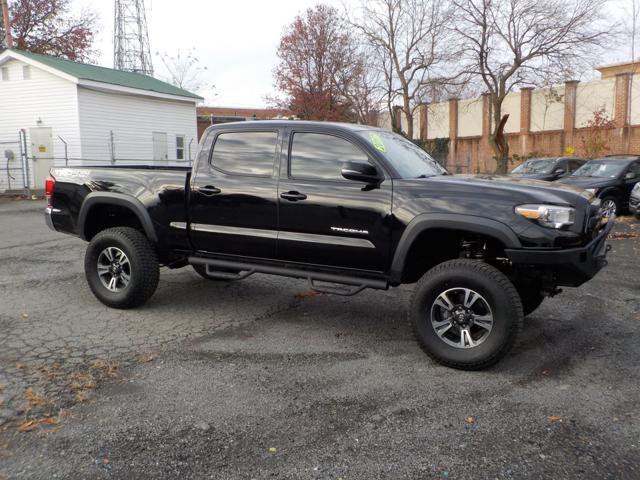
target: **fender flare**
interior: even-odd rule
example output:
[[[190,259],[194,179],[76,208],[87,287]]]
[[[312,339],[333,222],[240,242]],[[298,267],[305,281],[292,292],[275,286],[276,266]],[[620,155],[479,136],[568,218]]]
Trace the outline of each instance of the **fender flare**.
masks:
[[[519,239],[512,229],[500,222],[489,218],[460,214],[434,213],[417,215],[406,227],[399,241],[394,254],[390,270],[390,279],[392,283],[401,283],[406,260],[411,247],[420,234],[428,230],[439,229],[459,230],[488,236],[496,239],[503,243],[506,248],[518,249],[522,247]]]
[[[609,186],[603,188],[601,192],[598,193],[597,197],[601,199],[610,196],[614,197],[619,203],[623,203],[623,197],[622,190],[617,186]]]
[[[87,195],[80,210],[78,218],[77,230],[79,237],[86,241],[85,228],[85,224],[89,213],[94,206],[99,205],[113,205],[127,208],[135,214],[143,228],[145,233],[151,242],[158,243],[158,238],[153,223],[147,210],[143,204],[137,199],[125,194],[109,192],[92,192]]]

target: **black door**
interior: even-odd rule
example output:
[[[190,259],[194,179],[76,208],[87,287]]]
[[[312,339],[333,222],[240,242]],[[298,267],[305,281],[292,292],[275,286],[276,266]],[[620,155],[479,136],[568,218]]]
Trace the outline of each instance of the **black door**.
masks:
[[[344,179],[341,174],[343,164],[348,161],[373,163],[362,149],[347,139],[338,136],[308,131],[294,131],[290,137],[288,165],[282,168],[279,186],[279,214],[278,257],[282,260],[335,267],[380,271],[386,270],[388,264],[392,191],[391,180],[387,178],[378,187],[370,188],[363,183]]]
[[[190,234],[195,248],[201,251],[244,256],[274,258],[276,251],[277,225],[277,178],[274,172],[276,158],[279,151],[278,131],[258,131],[245,130],[216,132],[209,161],[199,161],[191,183],[190,212]]]

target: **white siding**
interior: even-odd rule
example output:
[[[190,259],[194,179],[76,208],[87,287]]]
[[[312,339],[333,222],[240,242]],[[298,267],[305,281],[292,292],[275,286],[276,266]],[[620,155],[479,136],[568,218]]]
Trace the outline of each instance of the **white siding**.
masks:
[[[163,132],[167,134],[169,159],[168,164],[176,164],[176,135],[185,135],[185,160],[178,162],[182,164],[189,162],[189,144],[192,140],[191,153],[193,158],[197,144],[197,124],[195,103],[160,99],[92,90],[80,86],[78,90],[80,124],[83,158],[87,164],[111,161],[111,133],[112,131],[116,163],[153,163],[153,132]]]
[[[16,60],[10,60],[1,66],[9,70],[9,81],[0,81],[0,142],[11,142],[16,141],[15,145],[11,144],[0,145],[0,192],[8,188],[8,180],[5,172],[6,164],[4,153],[6,149],[14,150],[17,159],[11,164],[17,167],[19,163],[18,133],[20,129],[25,129],[28,135],[30,128],[38,126],[38,120],[42,121],[41,126],[52,128],[55,161],[56,165],[64,165],[64,147],[58,136],[62,137],[69,145],[69,155],[79,157],[81,153],[77,109],[76,85],[72,82],[65,80],[35,67],[31,67],[29,80],[23,79],[23,69],[24,63]],[[17,177],[18,172],[14,172],[16,180],[11,182],[12,189],[16,188],[16,183],[19,179],[18,189],[22,187],[22,179]],[[30,156],[30,139],[27,137],[27,148]],[[33,176],[30,181],[33,186]],[[30,172],[34,173],[31,165]]]

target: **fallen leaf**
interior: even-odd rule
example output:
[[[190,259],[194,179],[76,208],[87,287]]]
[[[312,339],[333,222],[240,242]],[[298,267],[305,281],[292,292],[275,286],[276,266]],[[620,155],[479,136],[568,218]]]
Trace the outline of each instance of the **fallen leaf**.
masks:
[[[31,407],[45,405],[50,403],[50,401],[46,399],[43,395],[35,391],[32,387],[28,387],[24,394],[24,397],[29,403]]]
[[[146,352],[148,353],[144,353],[138,357],[138,362],[141,363],[148,363],[154,360],[158,357],[158,354],[153,352]]]
[[[465,418],[465,422],[468,424],[474,424],[476,421],[475,417],[471,416],[469,416]]]
[[[296,294],[295,297],[296,298],[300,299],[305,298],[316,297],[321,295],[321,293],[317,291],[313,290],[309,290],[304,292]]]
[[[554,415],[549,415],[551,416],[547,416],[548,421],[553,423],[558,422],[562,422],[562,418],[560,416]]]
[[[23,313],[22,316],[23,319],[25,319],[29,318],[29,315],[27,313]]]
[[[29,420],[24,422],[18,426],[17,430],[20,432],[28,432],[38,428],[38,424],[34,421],[33,420]]]
[[[47,417],[38,421],[41,425],[56,425],[60,422],[59,421],[57,417]]]
[[[269,453],[273,454],[277,453],[277,448],[273,447],[270,447],[269,449]]]

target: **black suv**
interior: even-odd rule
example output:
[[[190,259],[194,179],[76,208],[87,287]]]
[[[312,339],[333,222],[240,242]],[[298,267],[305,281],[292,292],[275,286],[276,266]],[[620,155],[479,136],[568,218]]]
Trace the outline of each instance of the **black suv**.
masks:
[[[509,174],[522,178],[527,178],[548,181],[554,181],[566,176],[570,175],[582,166],[587,160],[577,157],[543,157],[539,158],[532,158],[527,160],[512,170]]]
[[[604,215],[616,214],[628,208],[631,192],[636,184],[640,181],[640,156],[623,155],[600,158],[589,161],[571,175],[561,180],[562,183],[582,188],[596,195],[602,200],[602,207]]]

